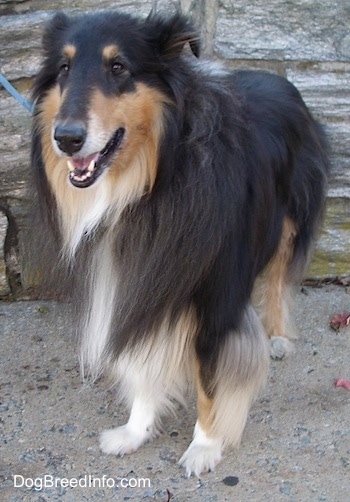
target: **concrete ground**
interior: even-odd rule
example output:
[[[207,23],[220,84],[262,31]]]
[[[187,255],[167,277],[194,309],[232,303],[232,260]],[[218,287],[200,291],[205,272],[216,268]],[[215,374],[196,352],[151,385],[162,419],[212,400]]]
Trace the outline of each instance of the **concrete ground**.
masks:
[[[184,502],[189,501],[215,502],[232,501],[313,501],[344,502],[350,500],[350,392],[343,388],[336,388],[334,382],[339,376],[350,380],[350,328],[343,328],[337,332],[329,328],[329,320],[333,315],[350,309],[350,294],[344,287],[326,286],[321,288],[305,288],[297,296],[296,317],[301,336],[296,345],[296,353],[286,360],[278,362],[272,361],[268,385],[264,393],[252,408],[240,450],[228,452],[216,471],[205,475],[200,479],[186,479],[177,462],[190,441],[195,418],[195,407],[192,401],[187,410],[180,409],[177,417],[168,417],[164,422],[164,432],[155,440],[133,455],[120,458],[103,455],[98,448],[98,435],[101,430],[126,421],[125,410],[115,407],[113,394],[102,381],[92,387],[82,387],[75,348],[70,332],[71,318],[63,306],[52,302],[0,303],[0,351],[1,369],[0,408],[2,433],[0,439],[0,501],[95,501],[99,500]]]

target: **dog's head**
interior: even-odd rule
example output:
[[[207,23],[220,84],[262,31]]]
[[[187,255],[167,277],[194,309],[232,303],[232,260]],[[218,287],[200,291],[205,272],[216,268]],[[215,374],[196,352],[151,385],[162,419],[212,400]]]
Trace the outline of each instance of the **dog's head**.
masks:
[[[36,102],[36,119],[40,132],[45,169],[49,179],[57,178],[57,170],[65,172],[71,186],[83,189],[94,185],[101,175],[117,178],[120,172],[142,160],[145,171],[145,184],[151,188],[156,176],[158,148],[163,133],[166,110],[174,100],[174,91],[171,87],[172,72],[176,71],[178,61],[184,45],[188,42],[196,56],[199,50],[197,36],[187,18],[177,15],[166,20],[156,16],[151,16],[145,20],[139,20],[127,15],[116,13],[100,13],[71,18],[59,12],[47,26],[43,39],[45,58],[34,86],[34,98]]]

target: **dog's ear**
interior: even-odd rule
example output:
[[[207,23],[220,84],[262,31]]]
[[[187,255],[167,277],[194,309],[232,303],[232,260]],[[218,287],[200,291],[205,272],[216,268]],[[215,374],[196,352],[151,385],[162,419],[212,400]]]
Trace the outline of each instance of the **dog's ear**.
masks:
[[[188,43],[193,53],[196,57],[199,57],[200,49],[200,43],[199,36],[192,23],[184,16],[177,13],[171,17],[166,18],[151,14],[148,19],[153,25],[156,38],[155,42],[157,46],[160,56],[166,60],[176,59],[181,53],[186,43]]]
[[[55,45],[61,41],[61,37],[66,30],[70,27],[72,23],[72,19],[62,12],[57,12],[53,17],[46,26],[43,34],[42,45],[45,51],[49,50]]]
[[[32,99],[35,102],[43,96],[45,91],[56,82],[58,67],[57,67],[59,60],[62,45],[66,31],[72,24],[72,19],[62,13],[57,13],[47,24],[44,30],[42,39],[43,59],[40,69],[35,79],[32,89]]]

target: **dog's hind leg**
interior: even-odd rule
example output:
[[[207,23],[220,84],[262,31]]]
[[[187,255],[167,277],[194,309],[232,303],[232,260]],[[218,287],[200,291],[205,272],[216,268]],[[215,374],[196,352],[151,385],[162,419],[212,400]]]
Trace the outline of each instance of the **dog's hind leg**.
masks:
[[[266,382],[269,363],[268,342],[263,328],[253,308],[249,306],[246,310],[240,328],[235,332],[229,333],[219,351],[214,370],[199,361],[199,370],[197,376],[197,394],[198,418],[195,426],[193,440],[180,460],[180,464],[185,467],[187,476],[194,474],[198,476],[202,473],[214,469],[221,459],[223,449],[227,446],[239,447],[251,404]]]
[[[273,359],[281,359],[293,351],[294,346],[290,339],[297,338],[291,316],[291,310],[295,286],[300,279],[300,272],[293,273],[291,269],[291,264],[293,259],[295,238],[297,234],[296,228],[293,222],[290,218],[286,217],[283,223],[283,229],[279,245],[277,251],[272,259],[256,281],[252,297],[252,302],[258,313],[270,340],[270,354]]]

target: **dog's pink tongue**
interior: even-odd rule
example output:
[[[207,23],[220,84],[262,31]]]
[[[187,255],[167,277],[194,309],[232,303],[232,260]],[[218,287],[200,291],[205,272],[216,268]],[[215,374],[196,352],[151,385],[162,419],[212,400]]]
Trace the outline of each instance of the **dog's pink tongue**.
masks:
[[[92,171],[97,160],[99,156],[99,153],[95,153],[87,157],[82,158],[76,157],[72,157],[69,159],[69,163],[73,166],[75,170],[81,171],[90,170]]]

